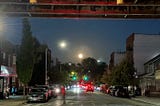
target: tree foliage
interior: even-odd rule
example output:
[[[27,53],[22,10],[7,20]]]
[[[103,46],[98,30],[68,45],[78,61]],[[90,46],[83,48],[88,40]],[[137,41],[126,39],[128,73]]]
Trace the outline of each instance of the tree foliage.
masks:
[[[23,21],[23,29],[22,34],[23,34],[21,43],[19,51],[17,55],[17,71],[18,77],[20,81],[21,82],[25,85],[27,85],[30,80],[31,79],[34,66],[35,57],[34,56],[34,40],[32,35],[30,23],[29,23],[28,19],[24,18]]]
[[[97,67],[97,63],[96,59],[89,57],[87,58],[86,58],[82,60],[82,64],[84,68],[84,70],[90,71],[89,70],[92,72],[96,72],[95,71]]]
[[[128,60],[125,59],[125,60],[120,63],[119,65],[115,66],[113,70],[111,75],[111,79],[110,80],[112,85],[132,85],[134,80],[134,74],[135,70],[132,63],[131,65]]]
[[[82,65],[84,69],[83,72],[84,75],[88,74],[90,80],[95,80],[96,73],[97,65],[98,67],[97,60],[96,59],[89,57],[82,60]]]
[[[101,77],[100,81],[103,83],[108,83],[106,84],[110,85],[110,74],[107,69],[106,71],[104,71],[103,75]]]
[[[57,65],[53,66],[49,72],[48,74],[50,79],[49,80],[50,83],[53,84],[57,83],[64,84],[68,83],[68,74],[69,76],[68,71],[64,70],[63,65],[65,64],[62,65],[61,63],[61,67],[58,63]]]
[[[31,79],[29,83],[30,86],[34,86],[36,84],[42,85],[45,84],[45,51],[47,47],[48,49],[47,45],[43,44],[43,45],[39,43],[37,39],[35,37],[34,43],[35,41],[35,48],[34,46],[35,53],[34,51],[35,57],[35,62],[33,71]],[[49,72],[50,68],[50,67],[48,66],[47,68]],[[49,61],[47,62],[48,64],[49,66]],[[49,60],[48,58],[47,60]]]
[[[107,72],[107,67],[108,67],[106,63],[104,62],[99,62],[97,66],[96,73],[95,71],[96,77],[95,75],[96,81],[96,83],[99,84],[103,81],[101,79],[105,73],[106,72],[107,74],[106,70]]]

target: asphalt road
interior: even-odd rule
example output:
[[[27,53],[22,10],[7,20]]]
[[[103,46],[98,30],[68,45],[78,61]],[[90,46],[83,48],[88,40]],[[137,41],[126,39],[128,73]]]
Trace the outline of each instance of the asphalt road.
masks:
[[[137,101],[127,98],[123,98],[115,97],[108,95],[102,93],[98,91],[96,91],[92,93],[90,92],[91,93],[86,93],[82,91],[80,92],[82,93],[73,92],[73,90],[69,90],[66,95],[65,104],[64,101],[61,97],[60,95],[59,97],[50,99],[48,102],[44,103],[26,103],[22,105],[25,106],[155,106],[153,105],[142,102]]]

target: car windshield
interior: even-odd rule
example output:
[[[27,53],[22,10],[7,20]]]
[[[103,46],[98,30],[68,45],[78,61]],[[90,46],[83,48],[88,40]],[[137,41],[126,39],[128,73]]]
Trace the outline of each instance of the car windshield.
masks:
[[[46,85],[36,85],[36,87],[41,88],[49,89],[48,88],[50,87]]]
[[[28,94],[31,88],[37,88],[31,90],[31,92],[44,92],[43,95],[40,94],[38,98],[44,100],[36,100],[46,102],[45,106],[59,106],[63,105],[70,106],[149,106],[160,105],[159,96],[160,98],[160,0],[0,0],[0,99],[7,98],[15,100],[19,99],[19,95],[24,94]],[[44,105],[42,104],[26,104],[23,106],[32,105]],[[1,104],[4,106],[10,106],[7,104]],[[36,101],[33,95],[32,100]]]
[[[44,92],[44,89],[31,89],[31,92]]]

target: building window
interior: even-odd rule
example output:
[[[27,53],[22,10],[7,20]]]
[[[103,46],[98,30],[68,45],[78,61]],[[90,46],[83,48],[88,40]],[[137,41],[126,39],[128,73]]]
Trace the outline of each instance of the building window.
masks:
[[[16,65],[16,56],[14,54],[13,59],[13,65]]]

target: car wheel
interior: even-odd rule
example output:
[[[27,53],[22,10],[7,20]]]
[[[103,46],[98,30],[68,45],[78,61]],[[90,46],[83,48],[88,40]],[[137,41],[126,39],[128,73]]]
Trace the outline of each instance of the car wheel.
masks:
[[[45,102],[43,103],[47,102],[47,97],[45,95],[42,102]]]
[[[58,96],[56,95],[52,96],[55,98]]]

